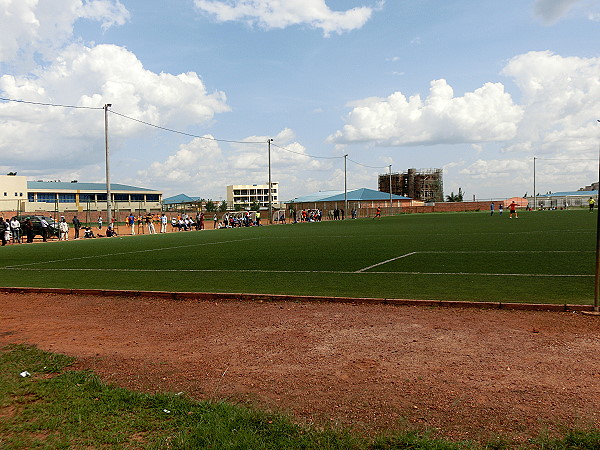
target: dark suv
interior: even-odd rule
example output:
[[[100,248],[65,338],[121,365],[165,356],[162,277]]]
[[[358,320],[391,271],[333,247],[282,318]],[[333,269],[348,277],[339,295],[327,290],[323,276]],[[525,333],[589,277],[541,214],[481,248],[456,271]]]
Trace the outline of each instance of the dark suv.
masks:
[[[26,219],[30,219],[33,225],[33,233],[34,237],[37,235],[42,236],[42,230],[41,221],[42,217],[47,221],[49,226],[48,229],[49,230],[48,237],[59,236],[59,230],[58,223],[54,221],[54,219],[50,217],[34,215],[24,215],[20,216],[17,216],[17,220],[21,223],[21,230],[22,236],[26,236],[25,223]]]

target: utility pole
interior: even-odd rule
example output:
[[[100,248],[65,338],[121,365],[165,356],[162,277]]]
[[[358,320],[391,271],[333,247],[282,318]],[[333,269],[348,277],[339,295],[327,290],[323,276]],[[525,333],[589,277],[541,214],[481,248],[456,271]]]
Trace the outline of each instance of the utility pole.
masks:
[[[393,209],[392,190],[392,166],[390,163],[389,168],[389,179],[390,207],[390,215],[393,215]]]
[[[535,191],[535,155],[533,158],[533,210],[535,211],[537,207],[537,194]]]
[[[106,169],[106,176],[107,206],[107,227],[112,225],[111,198],[110,174],[109,151],[108,128],[108,108],[112,106],[112,104],[104,104],[104,114],[105,136],[105,147]]]
[[[268,223],[272,225],[272,195],[271,191],[272,187],[271,174],[271,142],[273,141],[272,137],[267,140],[268,146],[268,208],[269,214]]]
[[[344,217],[345,219],[348,210],[347,193],[347,158],[348,154],[344,155]]]
[[[597,207],[597,213],[596,254],[596,266],[595,279],[594,302],[594,312],[599,313],[600,311],[599,299],[600,281],[600,213]],[[600,143],[599,146],[599,160],[598,165],[599,169],[598,174],[600,183]],[[600,200],[600,185],[598,191],[597,200]],[[600,120],[597,121],[600,122]]]

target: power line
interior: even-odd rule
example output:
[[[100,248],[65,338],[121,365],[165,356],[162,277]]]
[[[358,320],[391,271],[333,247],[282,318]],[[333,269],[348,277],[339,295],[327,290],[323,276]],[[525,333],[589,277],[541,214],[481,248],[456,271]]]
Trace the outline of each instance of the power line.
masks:
[[[133,118],[117,112],[113,110],[108,111],[119,116],[142,124],[166,131],[190,137],[220,142],[234,143],[243,144],[263,144],[266,142],[260,141],[244,141],[221,139],[215,138],[197,135],[176,130],[164,127],[137,119]]]
[[[47,106],[67,108],[76,109],[84,109],[99,110],[103,110],[103,107],[90,107],[84,106],[68,105],[49,103],[36,102],[20,100],[0,97],[0,100],[10,102],[29,104],[36,105]]]
[[[348,161],[350,161],[356,164],[367,168],[380,169],[384,169],[389,167],[389,165],[387,166],[371,166],[360,163],[349,158],[348,157]]]
[[[272,143],[273,146],[285,151],[303,156],[310,157],[308,158],[323,159],[340,159],[344,157],[342,156],[327,157],[321,156],[316,156],[303,153],[295,151],[289,149],[278,145],[274,143]]]

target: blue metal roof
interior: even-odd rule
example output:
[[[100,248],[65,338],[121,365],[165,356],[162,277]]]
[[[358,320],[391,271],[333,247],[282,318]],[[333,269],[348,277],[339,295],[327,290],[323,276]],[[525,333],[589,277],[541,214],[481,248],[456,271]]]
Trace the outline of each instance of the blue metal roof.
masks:
[[[385,192],[378,191],[366,188],[361,188],[346,192],[346,199],[349,201],[384,201],[390,199],[390,194]],[[323,191],[320,192],[301,197],[299,197],[289,201],[289,203],[302,203],[319,202],[344,201],[344,191]],[[392,194],[392,200],[408,200],[411,198]]]
[[[190,197],[187,195],[182,193],[165,199],[163,201],[164,204],[175,204],[190,203],[195,202],[199,200],[199,197]]]
[[[27,187],[29,191],[48,190],[54,190],[52,191],[64,190],[75,191],[73,190],[90,191],[106,191],[106,184],[104,183],[58,182],[36,181],[27,181]],[[122,184],[110,183],[111,191],[146,191],[158,192],[152,189],[136,187]]]

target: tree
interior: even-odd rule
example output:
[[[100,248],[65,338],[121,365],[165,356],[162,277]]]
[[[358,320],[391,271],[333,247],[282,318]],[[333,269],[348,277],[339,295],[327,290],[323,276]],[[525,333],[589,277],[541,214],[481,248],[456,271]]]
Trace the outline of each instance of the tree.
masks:
[[[462,202],[464,194],[460,186],[458,192],[455,196],[454,192],[451,192],[451,194],[446,196],[446,201],[449,202]]]
[[[259,211],[260,209],[260,204],[256,201],[254,201],[250,206],[250,210],[253,211]]]
[[[213,212],[217,210],[217,206],[212,200],[208,200],[205,205],[205,208],[207,212]]]
[[[222,200],[218,208],[220,212],[226,212],[228,210],[228,206],[226,201],[224,200]]]

